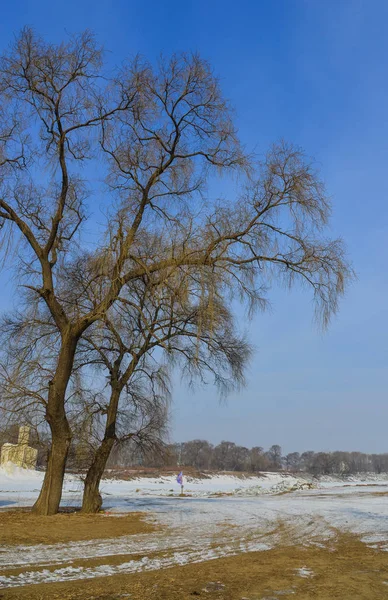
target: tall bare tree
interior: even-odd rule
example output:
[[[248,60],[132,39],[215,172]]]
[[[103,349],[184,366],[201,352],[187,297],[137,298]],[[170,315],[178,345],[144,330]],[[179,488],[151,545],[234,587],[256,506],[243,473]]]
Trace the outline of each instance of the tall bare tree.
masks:
[[[166,426],[166,400],[169,395],[169,369],[177,365],[188,383],[210,376],[222,395],[238,387],[244,382],[244,367],[251,353],[249,344],[234,332],[233,317],[214,286],[207,290],[198,290],[196,279],[174,276],[161,284],[160,277],[145,276],[125,291],[103,320],[90,328],[79,341],[73,373],[72,383],[68,392],[66,410],[76,442],[70,461],[87,469],[82,508],[83,512],[95,512],[100,509],[102,501],[99,491],[99,484],[114,444],[133,438],[148,450],[159,442]],[[2,320],[3,339],[7,341],[7,361],[3,362],[0,380],[2,395],[0,406],[8,407],[8,412],[25,416],[31,408],[36,412],[47,403],[45,392],[55,364],[56,343],[55,327],[47,310],[28,318],[20,313]],[[85,269],[84,262],[82,271],[73,270],[67,279],[68,297],[81,298]],[[90,300],[92,291],[89,287],[87,291]]]
[[[176,276],[193,278],[201,291],[217,280],[219,289],[230,298],[237,294],[254,305],[265,301],[265,290],[274,277],[289,285],[299,281],[312,289],[322,324],[327,324],[351,274],[340,240],[327,240],[324,233],[331,210],[319,178],[300,152],[284,144],[274,147],[258,167],[242,152],[228,106],[207,63],[192,55],[173,56],[154,67],[138,58],[109,74],[104,69],[102,52],[88,31],[59,45],[48,44],[26,28],[0,61],[0,215],[4,255],[11,256],[24,289],[28,291],[28,303],[44,304],[50,313],[58,336],[58,350],[53,377],[49,380],[45,413],[52,435],[52,444],[43,486],[34,508],[40,514],[53,514],[58,510],[66,461],[72,435],[65,407],[78,341],[93,324],[104,319],[125,288],[145,275],[159,274],[162,279]],[[220,202],[211,201],[205,192],[208,178],[221,173],[236,173],[247,180],[236,197]],[[93,278],[83,281],[84,288],[99,288],[99,303],[67,296],[66,275],[86,261]],[[105,212],[105,224],[100,228],[94,220],[93,236],[86,226],[90,211],[100,204]]]
[[[176,274],[161,283],[160,276],[145,276],[123,291],[115,305],[108,311],[106,319],[88,330],[81,339],[78,347],[76,364],[88,368],[92,365],[100,367],[105,371],[110,390],[108,402],[93,407],[94,413],[99,409],[105,420],[105,433],[100,445],[95,453],[86,477],[82,510],[87,513],[100,509],[99,484],[114,444],[120,437],[118,433],[118,419],[121,411],[127,416],[129,406],[153,404],[154,423],[150,423],[156,432],[164,423],[163,412],[157,409],[164,404],[159,401],[169,395],[168,373],[171,367],[177,365],[189,384],[196,378],[202,380],[207,376],[211,377],[222,394],[243,384],[245,365],[250,355],[250,347],[243,337],[237,335],[234,330],[233,316],[220,298],[214,285],[207,291],[198,289],[196,280]],[[139,395],[137,383],[139,379],[147,382],[146,390]],[[130,422],[129,429],[123,432],[125,437],[135,430]]]

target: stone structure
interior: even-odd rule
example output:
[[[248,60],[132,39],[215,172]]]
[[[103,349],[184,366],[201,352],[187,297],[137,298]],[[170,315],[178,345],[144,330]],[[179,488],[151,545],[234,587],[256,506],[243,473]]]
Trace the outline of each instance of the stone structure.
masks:
[[[11,463],[19,467],[27,469],[35,469],[37,460],[37,450],[28,446],[30,429],[28,426],[22,426],[19,430],[18,444],[5,443],[1,449],[1,458],[0,462],[1,466]]]

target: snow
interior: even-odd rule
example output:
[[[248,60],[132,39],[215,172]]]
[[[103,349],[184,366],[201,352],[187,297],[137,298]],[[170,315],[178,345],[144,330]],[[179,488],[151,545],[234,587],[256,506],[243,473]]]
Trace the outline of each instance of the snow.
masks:
[[[305,566],[297,570],[297,573],[300,577],[305,578],[310,578],[314,576],[314,575],[313,571],[312,571]]]
[[[234,546],[217,546],[205,549],[201,548],[185,550],[169,553],[159,558],[144,557],[138,560],[133,560],[116,565],[102,565],[94,567],[76,567],[68,566],[51,571],[47,569],[36,571],[25,571],[17,575],[0,576],[0,587],[16,587],[30,584],[47,583],[51,581],[67,581],[81,579],[87,579],[118,574],[126,574],[144,571],[157,570],[177,565],[182,565],[207,561],[223,557],[236,555],[241,553],[269,549],[266,545],[247,541]]]
[[[0,468],[0,507],[30,506],[37,498],[43,482],[44,472],[24,469],[10,463]],[[78,476],[66,475],[63,494],[66,504],[73,505],[72,499],[78,502],[81,496],[83,487],[82,482]]]
[[[19,492],[28,490],[28,489],[40,486],[43,480],[43,473],[37,471],[24,469],[17,466],[12,463],[7,463],[2,467],[0,469],[0,487],[1,491],[6,491]]]
[[[349,480],[323,478],[317,489],[304,489],[307,479],[269,472],[262,477],[250,477],[243,479],[229,475],[219,475],[204,479],[193,479],[185,482],[186,497],[179,497],[180,489],[174,477],[138,478],[128,481],[105,479],[101,488],[105,506],[110,518],[129,511],[142,511],[166,527],[151,534],[124,536],[114,539],[94,540],[65,544],[3,547],[0,551],[0,587],[11,587],[29,584],[91,578],[108,575],[166,568],[173,565],[199,562],[251,551],[265,550],[280,543],[324,546],[336,537],[336,530],[354,532],[367,544],[388,550],[388,482],[386,476]],[[0,469],[0,505],[11,507],[29,505],[37,496],[44,473],[19,469]],[[79,505],[83,483],[77,476],[66,476],[63,503],[67,505]],[[98,558],[101,564],[90,566],[73,566],[75,560]],[[295,575],[301,577],[314,577],[306,565]],[[23,572],[14,575],[2,574],[11,565]],[[120,557],[117,564],[104,564],[105,558],[114,556]],[[285,524],[287,536],[283,539],[278,527],[280,520]]]
[[[227,474],[218,474],[205,478],[184,478],[184,493],[195,498],[204,498],[226,494],[234,496],[255,496],[300,491],[309,487],[320,488],[320,493],[331,492],[335,487],[339,493],[353,493],[355,486],[367,491],[376,486],[388,486],[388,475],[367,474],[362,476],[341,478],[333,476],[326,476],[316,479],[306,476],[301,477],[283,473],[268,472],[257,476],[240,477]],[[118,500],[130,497],[169,497],[176,496],[181,492],[174,476],[161,476],[159,477],[135,477],[129,480],[104,479],[101,484],[101,492],[105,505],[111,505],[112,497]],[[37,497],[43,481],[44,473],[40,471],[33,471],[20,468],[10,463],[0,469],[0,506],[25,506],[31,504]],[[78,505],[82,496],[83,485],[81,477],[74,475],[66,475],[63,490],[63,505]]]
[[[248,490],[257,489],[258,493],[271,493],[272,489],[286,481],[289,488],[305,481],[295,476],[278,473],[265,473],[262,477],[254,476],[242,478],[230,475],[214,475],[208,478],[201,479],[191,478],[184,478],[184,493],[197,497],[201,497],[216,494],[243,493]],[[101,487],[102,495],[125,495],[139,494],[143,496],[152,495],[168,495],[180,493],[180,489],[174,476],[165,476],[156,478],[147,478],[139,477],[129,481],[105,480]]]
[[[306,483],[304,479],[280,473],[265,473],[261,477],[255,476],[243,478],[230,475],[215,475],[211,477],[202,479],[189,478],[184,480],[184,493],[194,497],[207,497],[220,494],[247,495],[258,495],[266,493],[277,493],[303,487]],[[44,473],[19,468],[10,464],[5,468],[0,468],[0,506],[27,506],[34,502],[38,494],[43,481]],[[104,479],[101,485],[101,492],[106,504],[110,504],[111,497],[119,498],[151,496],[172,496],[180,493],[180,488],[174,476],[162,476],[155,478],[136,477],[130,480]],[[66,475],[63,492],[63,505],[79,505],[82,495],[83,485],[80,477],[73,475]]]

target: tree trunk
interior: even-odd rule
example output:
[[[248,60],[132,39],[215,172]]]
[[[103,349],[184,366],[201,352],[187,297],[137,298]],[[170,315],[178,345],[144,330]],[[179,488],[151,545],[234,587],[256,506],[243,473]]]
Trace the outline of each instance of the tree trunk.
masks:
[[[33,507],[33,512],[40,515],[52,515],[58,513],[61,497],[67,457],[72,437],[71,430],[66,416],[65,407],[66,390],[72,371],[77,340],[74,336],[64,335],[62,339],[62,343],[55,375],[49,386],[48,401],[46,411],[46,419],[50,427],[52,438],[51,448],[49,454],[48,463],[42,487],[38,498]]]
[[[63,423],[63,427],[59,430],[51,428],[52,436],[52,442],[46,471],[42,487],[38,498],[33,507],[33,512],[40,515],[52,515],[58,512],[61,499],[66,462],[71,441],[71,432],[66,417]]]
[[[102,499],[99,490],[100,482],[113,446],[116,440],[116,425],[117,413],[120,396],[123,385],[113,385],[107,415],[104,438],[101,444],[97,450],[87,474],[84,485],[84,490],[82,508],[82,513],[96,513],[101,509],[102,503]]]
[[[95,454],[92,464],[89,469],[84,484],[84,491],[81,511],[84,513],[96,513],[102,508],[102,498],[99,490],[100,482],[106,466],[110,453],[115,441],[115,437],[105,437]]]

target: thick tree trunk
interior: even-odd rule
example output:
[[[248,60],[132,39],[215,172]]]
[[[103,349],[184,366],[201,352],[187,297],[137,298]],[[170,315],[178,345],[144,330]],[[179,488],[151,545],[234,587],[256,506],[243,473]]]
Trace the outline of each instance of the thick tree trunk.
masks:
[[[115,438],[105,436],[94,457],[93,462],[88,471],[84,485],[84,491],[82,505],[82,513],[96,513],[102,508],[102,498],[99,489],[101,479],[103,474],[111,451],[115,441]]]
[[[51,448],[49,454],[48,463],[42,487],[38,498],[33,507],[33,512],[42,515],[52,515],[58,513],[61,497],[67,457],[72,437],[71,430],[66,416],[65,407],[66,390],[72,371],[77,339],[66,334],[62,339],[62,343],[55,375],[49,385],[48,402],[46,412],[46,418],[51,430],[52,438]]]
[[[40,515],[52,515],[58,512],[61,499],[66,462],[71,441],[71,432],[66,418],[62,421],[62,426],[51,428],[52,436],[52,442],[46,471],[42,487],[38,498],[33,507],[33,512]]]
[[[104,438],[96,452],[86,477],[84,485],[84,490],[82,506],[82,512],[87,513],[96,513],[101,509],[102,503],[102,499],[99,490],[100,482],[113,446],[116,440],[116,423],[118,406],[121,392],[123,385],[112,386],[107,416]]]

